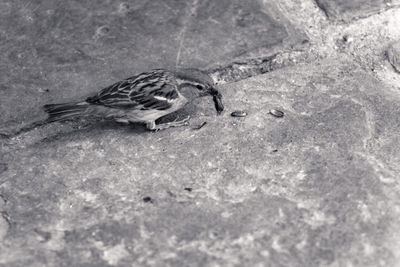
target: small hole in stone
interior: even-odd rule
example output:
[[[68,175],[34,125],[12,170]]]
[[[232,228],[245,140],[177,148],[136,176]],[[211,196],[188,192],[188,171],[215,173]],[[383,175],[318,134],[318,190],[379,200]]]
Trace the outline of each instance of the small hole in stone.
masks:
[[[187,187],[183,189],[187,191],[190,192],[193,190],[191,189],[193,188]]]
[[[144,202],[149,203],[147,202],[153,203],[153,201],[151,197],[147,196],[148,197],[144,197],[143,200]]]

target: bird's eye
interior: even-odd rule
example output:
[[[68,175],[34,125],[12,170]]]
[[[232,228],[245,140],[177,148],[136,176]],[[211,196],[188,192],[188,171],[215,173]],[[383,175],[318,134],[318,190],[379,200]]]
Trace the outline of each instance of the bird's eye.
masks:
[[[200,90],[203,90],[205,87],[202,85],[198,84],[197,86],[196,84],[196,88]]]

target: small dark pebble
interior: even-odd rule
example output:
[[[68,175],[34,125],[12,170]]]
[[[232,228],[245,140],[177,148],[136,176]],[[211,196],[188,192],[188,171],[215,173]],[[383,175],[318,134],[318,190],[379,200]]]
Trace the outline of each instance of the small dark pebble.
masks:
[[[232,111],[231,116],[236,117],[243,117],[247,116],[247,113],[244,111],[240,111],[238,110],[233,112]]]
[[[221,114],[224,109],[224,107],[222,103],[222,95],[218,94],[219,95],[215,95],[214,94],[213,99],[218,116],[219,115]]]
[[[274,149],[275,150],[271,151],[275,153],[278,152],[278,149]]]
[[[190,192],[193,190],[191,189],[193,188],[187,187],[183,189],[187,191]]]
[[[208,122],[203,122],[203,123],[197,126],[193,127],[193,129],[198,130],[204,127],[207,123]]]
[[[284,113],[281,111],[276,109],[272,109],[268,112],[275,117],[279,118],[284,116]]]
[[[153,201],[151,197],[144,197],[143,200],[144,202],[149,203],[147,202],[153,203]]]

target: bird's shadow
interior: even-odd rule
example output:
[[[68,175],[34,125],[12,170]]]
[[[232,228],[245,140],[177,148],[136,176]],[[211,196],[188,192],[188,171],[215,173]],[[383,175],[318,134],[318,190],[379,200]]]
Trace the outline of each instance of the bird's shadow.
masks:
[[[57,141],[67,141],[73,139],[83,140],[87,138],[94,138],[99,137],[105,133],[111,131],[123,135],[125,134],[130,136],[148,133],[150,132],[144,123],[132,123],[126,124],[117,122],[113,120],[107,120],[93,119],[81,120],[77,119],[60,123],[63,124],[54,132],[34,143],[34,145],[47,144]],[[156,124],[171,122],[178,118],[179,119],[183,119],[189,115],[193,115],[193,108],[184,108],[175,112],[171,113],[156,120]],[[69,125],[69,130],[65,132],[63,125]]]
[[[95,118],[88,118],[84,119],[76,119],[68,121],[48,124],[49,123],[44,123],[39,126],[40,132],[45,136],[38,139],[32,140],[30,135],[23,137],[26,141],[21,143],[30,143],[30,146],[44,146],[49,145],[55,142],[67,142],[73,140],[83,140],[100,138],[111,131],[118,136],[132,136],[152,133],[146,127],[145,123],[133,123],[125,124],[117,122],[113,120],[107,120]],[[156,120],[156,124],[165,123],[186,118],[190,115],[192,120],[199,115],[204,116],[213,116],[215,111],[211,107],[212,102],[211,99],[205,98],[200,98],[195,100],[181,109],[164,116]],[[206,124],[203,122],[202,126],[192,127],[192,129],[199,129]],[[36,126],[28,130],[30,131],[36,128]]]

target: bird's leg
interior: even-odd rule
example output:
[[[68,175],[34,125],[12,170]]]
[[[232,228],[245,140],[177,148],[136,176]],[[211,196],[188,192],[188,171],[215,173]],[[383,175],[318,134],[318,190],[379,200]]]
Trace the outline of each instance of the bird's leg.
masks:
[[[179,120],[177,119],[171,122],[164,123],[156,125],[155,121],[147,122],[146,125],[147,129],[154,131],[157,131],[166,129],[172,127],[176,127],[185,126],[189,124],[188,122],[190,118],[190,116],[187,116],[187,117],[181,120]]]
[[[119,118],[114,120],[117,122],[125,125],[131,124],[129,123],[131,122],[127,119]]]

